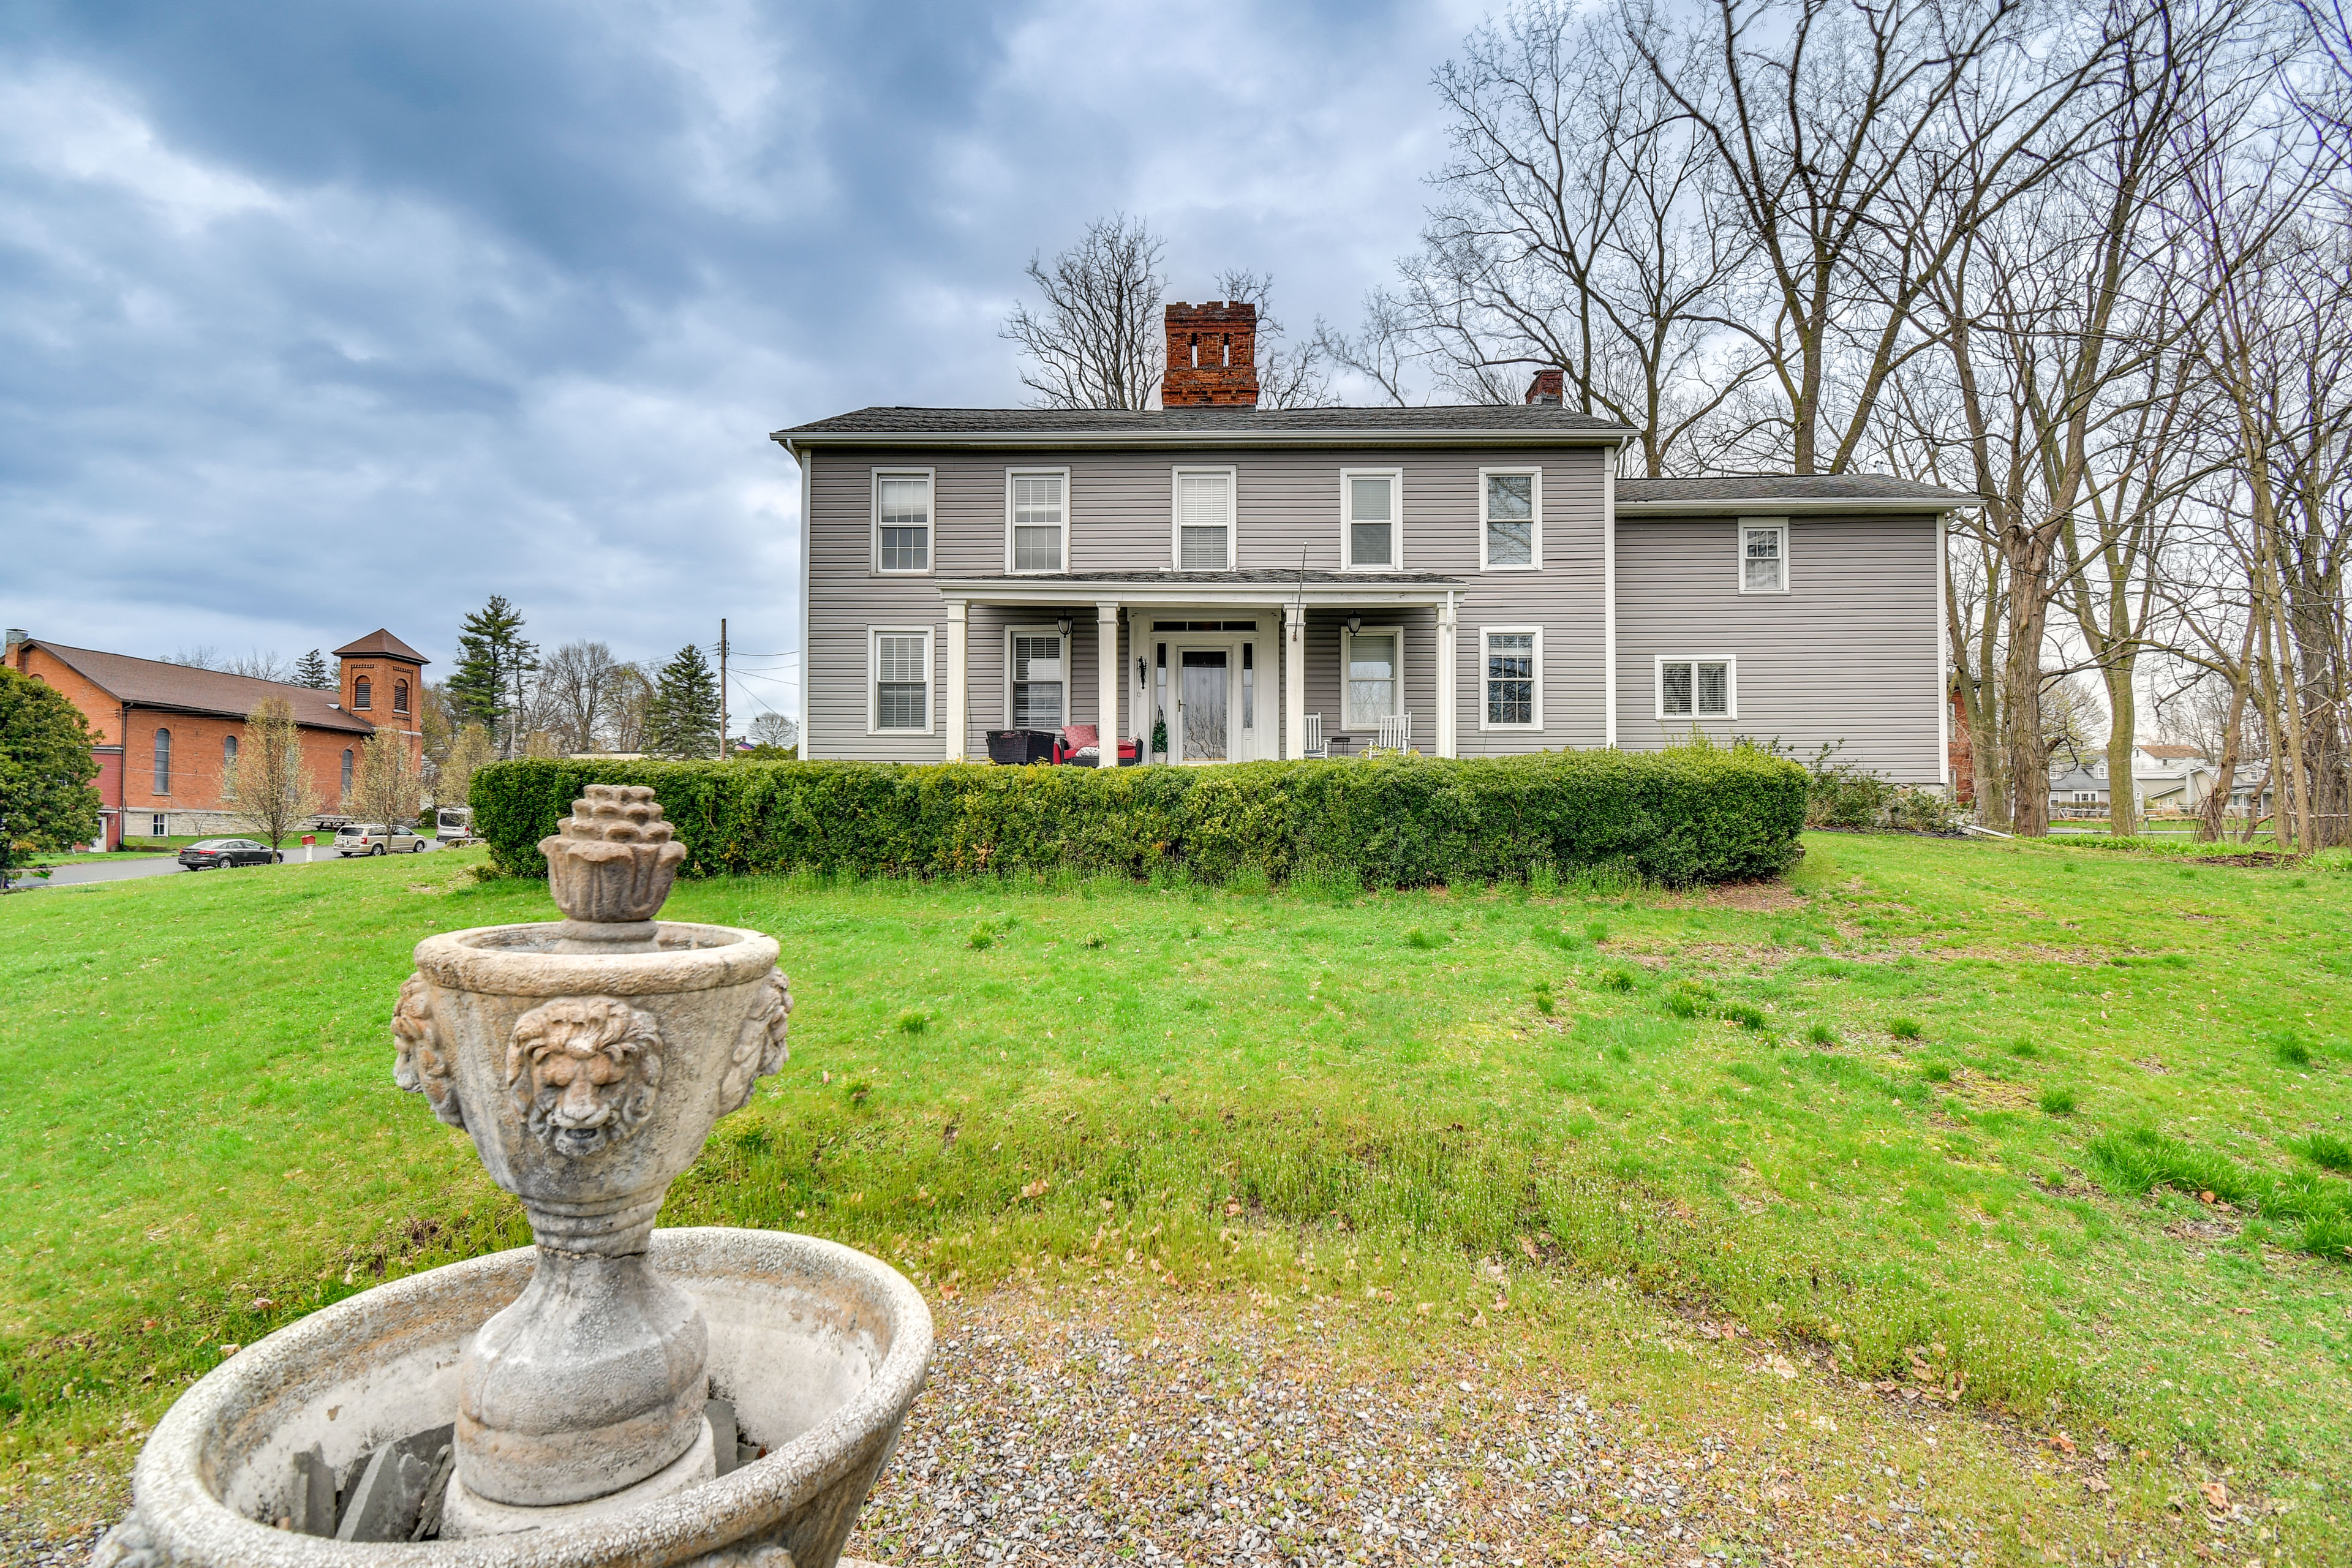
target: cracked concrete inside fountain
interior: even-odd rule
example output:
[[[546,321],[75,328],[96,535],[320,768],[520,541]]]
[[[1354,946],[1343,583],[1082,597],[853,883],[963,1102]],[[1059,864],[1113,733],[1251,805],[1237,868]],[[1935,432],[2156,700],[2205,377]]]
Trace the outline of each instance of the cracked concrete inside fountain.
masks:
[[[473,929],[426,939],[394,1007],[395,1080],[469,1136],[493,1180],[520,1199],[537,1245],[394,1280],[321,1310],[224,1362],[172,1406],[138,1460],[132,1515],[98,1550],[100,1568],[221,1568],[340,1563],[362,1542],[372,1563],[831,1568],[922,1384],[932,1347],[929,1314],[909,1282],[877,1258],[815,1238],[772,1231],[653,1228],[667,1186],[693,1162],[717,1119],[741,1107],[784,1058],[791,1001],[772,938],[746,930],[656,920],[684,855],[648,789],[593,784],[542,848],[563,921]]]

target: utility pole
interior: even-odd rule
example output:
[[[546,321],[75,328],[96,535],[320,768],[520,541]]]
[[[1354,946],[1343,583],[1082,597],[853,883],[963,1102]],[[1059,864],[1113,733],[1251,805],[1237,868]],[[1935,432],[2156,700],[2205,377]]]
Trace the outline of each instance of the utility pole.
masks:
[[[723,616],[720,622],[719,648],[721,719],[718,760],[724,762],[729,756],[727,674],[728,654],[727,621]]]

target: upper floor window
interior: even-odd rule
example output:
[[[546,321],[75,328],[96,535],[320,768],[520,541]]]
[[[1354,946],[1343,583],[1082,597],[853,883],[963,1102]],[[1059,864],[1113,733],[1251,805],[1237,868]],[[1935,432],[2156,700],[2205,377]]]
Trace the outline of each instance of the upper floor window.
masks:
[[[168,795],[171,791],[171,755],[172,735],[168,728],[159,728],[154,731],[153,745],[152,787],[156,795]]]
[[[1401,562],[1401,472],[1397,470],[1341,470],[1341,483],[1344,514],[1343,570],[1394,570]]]
[[[223,748],[224,752],[222,779],[224,798],[234,799],[236,794],[236,772],[238,757],[239,742],[237,736],[230,735],[224,738]]]
[[[1175,552],[1178,571],[1229,571],[1234,565],[1234,503],[1235,475],[1232,468],[1179,470],[1175,470]]]
[[[1067,472],[1064,470],[1008,472],[1008,570],[1014,573],[1059,573],[1066,569]]]
[[[1657,661],[1657,717],[1661,719],[1737,718],[1735,661],[1729,658],[1710,659],[1662,658]]]
[[[397,714],[406,715],[409,711],[409,683],[404,679],[395,682],[394,692],[394,711]]]
[[[1773,593],[1788,591],[1787,522],[1780,520],[1742,520],[1740,530],[1741,548],[1740,591],[1744,593]]]
[[[369,678],[362,676],[355,679],[353,689],[353,707],[355,710],[366,710],[372,709],[372,683]]]
[[[891,472],[878,471],[875,474],[876,570],[887,573],[919,573],[930,570],[932,522],[932,475],[927,471]]]
[[[1541,567],[1540,511],[1540,470],[1481,470],[1481,570],[1535,569]]]

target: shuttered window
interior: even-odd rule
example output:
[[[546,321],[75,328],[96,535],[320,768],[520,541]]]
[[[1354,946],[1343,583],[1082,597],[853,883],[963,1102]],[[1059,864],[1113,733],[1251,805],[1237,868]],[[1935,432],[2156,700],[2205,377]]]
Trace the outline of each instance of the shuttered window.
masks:
[[[1177,472],[1177,566],[1182,571],[1224,571],[1232,569],[1234,524],[1234,475],[1224,470]]]

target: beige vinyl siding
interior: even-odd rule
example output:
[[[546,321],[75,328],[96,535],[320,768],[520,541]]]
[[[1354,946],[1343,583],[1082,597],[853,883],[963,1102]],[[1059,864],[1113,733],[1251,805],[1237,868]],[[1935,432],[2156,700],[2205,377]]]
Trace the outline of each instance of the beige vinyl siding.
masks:
[[[1737,660],[1736,719],[1699,721],[1699,729],[1721,741],[1738,735],[1780,743],[1807,760],[1823,744],[1843,742],[1837,757],[1906,783],[1935,784],[1943,776],[1938,710],[1942,689],[1941,608],[1937,596],[1939,521],[1934,517],[1817,518],[1797,515],[1789,522],[1787,593],[1739,593],[1738,518],[1626,520],[1618,530],[1619,738],[1625,750],[1654,749],[1688,735],[1692,719],[1658,719],[1654,683],[1657,658],[1727,656]]]
[[[1458,749],[1465,755],[1602,744],[1602,448],[1562,447],[1533,451],[1358,447],[1279,450],[974,452],[929,449],[814,449],[802,454],[811,465],[807,757],[923,761],[944,756],[946,610],[934,584],[939,577],[999,577],[1005,574],[1005,474],[1008,468],[1066,468],[1070,574],[1171,570],[1174,469],[1230,467],[1237,472],[1235,564],[1252,570],[1340,570],[1340,469],[1392,468],[1402,472],[1402,571],[1462,578],[1455,656]],[[866,629],[877,625],[932,627],[934,733],[919,737],[867,734]],[[1479,731],[1484,669],[1477,630],[1482,624],[1543,626],[1545,722],[1539,731]],[[1542,571],[1480,573],[1478,547],[1480,468],[1542,468]],[[935,472],[931,574],[882,576],[872,570],[872,473],[908,467]],[[1051,623],[1054,610],[974,605],[970,615],[967,755],[985,756],[984,731],[1004,726],[1003,628],[1010,624]],[[1405,626],[1405,708],[1414,715],[1414,746],[1435,750],[1435,611],[1365,608],[1367,623]],[[1339,628],[1348,612],[1317,610],[1309,622],[1306,706],[1337,731],[1341,718]],[[1096,721],[1097,641],[1091,605],[1073,607],[1071,710],[1080,723]],[[1281,715],[1279,589],[1269,589],[1265,605],[1231,613],[1265,616],[1260,645],[1262,724],[1276,733]],[[1392,574],[1364,573],[1370,590],[1391,584]],[[1122,638],[1121,659],[1131,662],[1133,638]]]

